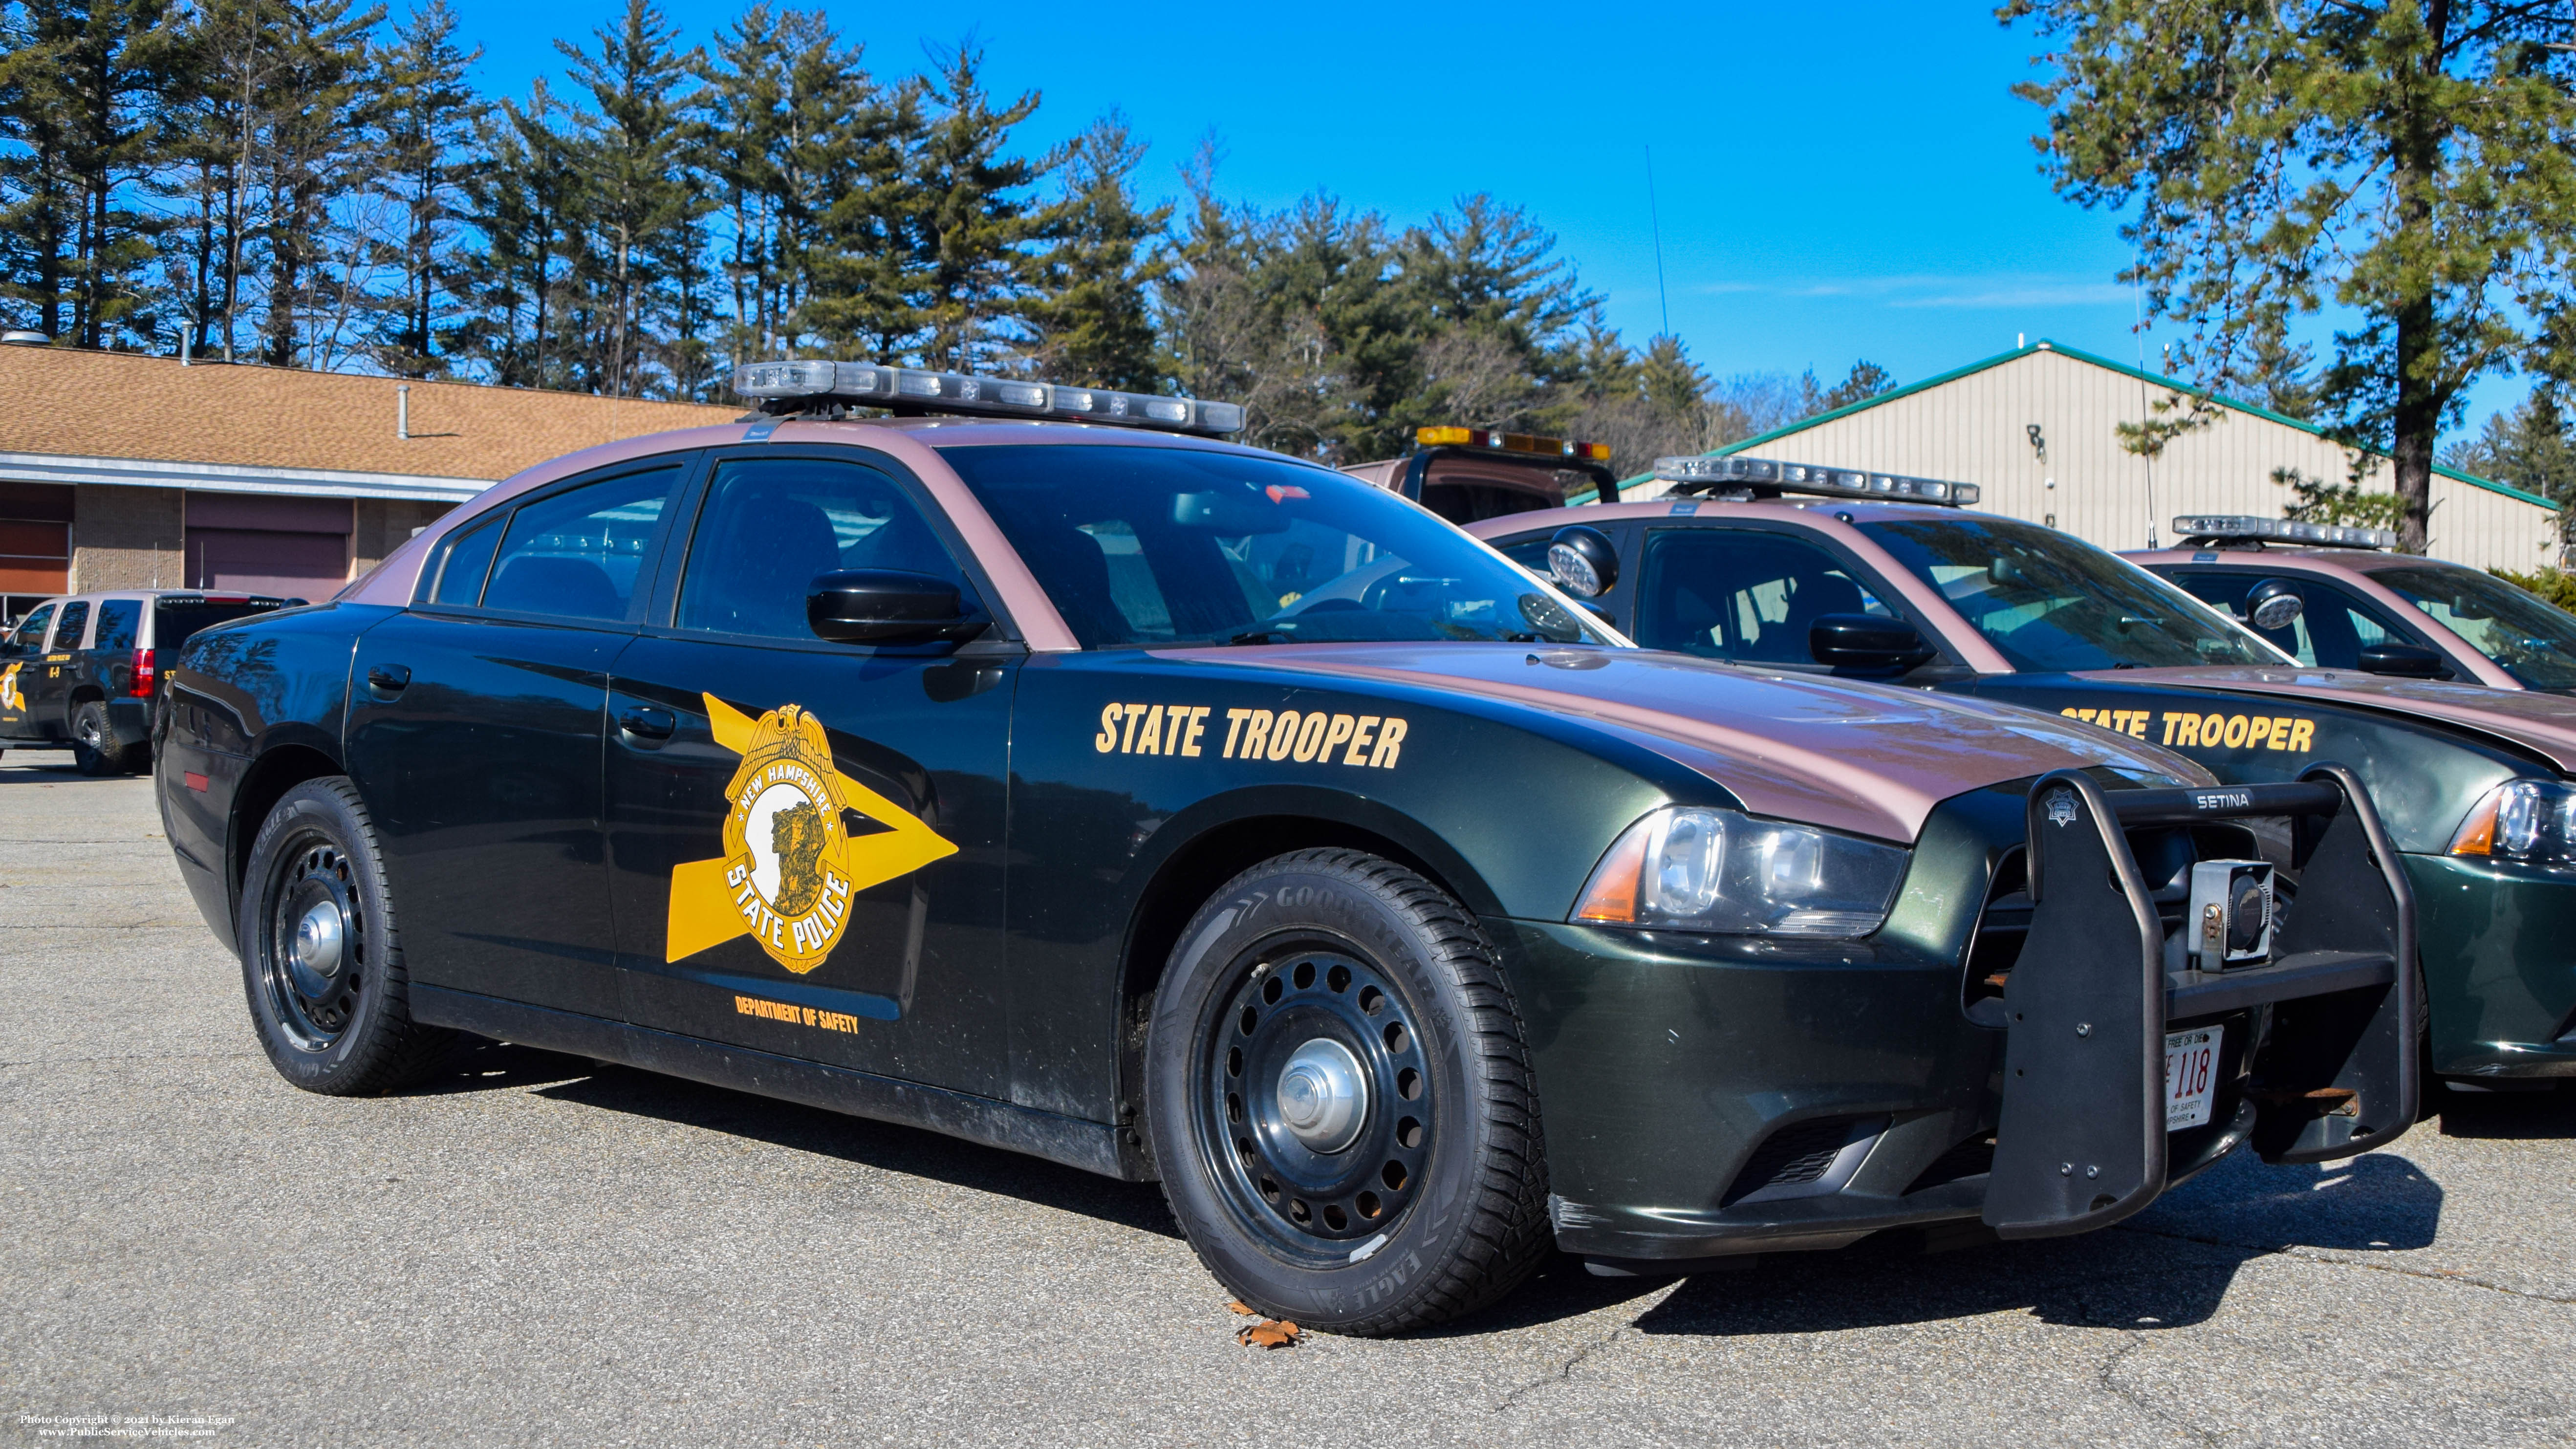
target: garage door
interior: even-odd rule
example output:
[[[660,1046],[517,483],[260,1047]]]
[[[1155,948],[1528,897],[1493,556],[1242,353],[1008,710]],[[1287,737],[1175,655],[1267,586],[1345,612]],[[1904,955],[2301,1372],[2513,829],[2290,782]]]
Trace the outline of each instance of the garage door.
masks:
[[[0,616],[17,617],[42,599],[67,592],[75,492],[70,487],[0,481]]]
[[[187,499],[186,586],[318,600],[330,597],[347,582],[351,509],[348,500],[191,493]]]

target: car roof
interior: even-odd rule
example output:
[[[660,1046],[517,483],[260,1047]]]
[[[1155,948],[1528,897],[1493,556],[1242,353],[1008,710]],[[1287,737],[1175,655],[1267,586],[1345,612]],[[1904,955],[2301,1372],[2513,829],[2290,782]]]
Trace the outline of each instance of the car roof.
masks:
[[[2283,548],[2268,546],[2262,548],[2226,547],[2192,549],[2182,547],[2126,552],[2120,556],[2142,566],[2211,564],[2315,573],[2361,576],[2387,568],[2447,562],[2418,556],[2355,548]]]
[[[1891,503],[1825,497],[1734,502],[1670,497],[1632,503],[1578,505],[1499,516],[1467,526],[1469,532],[1485,540],[1549,526],[1646,519],[1677,520],[1697,524],[1764,519],[1815,524],[1827,521],[1862,524],[1893,521],[2001,517],[1971,510],[1923,504]]]

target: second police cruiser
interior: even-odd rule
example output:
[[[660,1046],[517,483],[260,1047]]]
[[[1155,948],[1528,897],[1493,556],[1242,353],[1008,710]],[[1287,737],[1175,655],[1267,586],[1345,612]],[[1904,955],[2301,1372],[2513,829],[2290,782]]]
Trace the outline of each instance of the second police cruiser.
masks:
[[[1591,509],[1493,519],[1471,528],[1529,568],[1550,569],[1640,644],[1789,673],[1872,679],[2027,705],[2181,752],[2231,783],[2292,780],[2317,759],[2348,764],[2373,795],[2417,893],[2433,1071],[2471,1090],[2542,1087],[2576,1073],[2576,812],[2576,701],[2528,688],[2511,691],[2388,676],[2472,672],[2468,661],[2436,655],[2385,601],[2331,601],[2312,564],[2208,546],[2147,560],[2177,585],[2052,528],[1972,511],[1977,486],[1737,456],[1661,459],[1668,497]],[[2364,531],[2251,520],[2183,518],[2176,531],[2203,542],[2296,532],[2299,541],[2370,542]],[[2386,585],[2470,598],[2450,566],[2405,559]],[[2545,688],[2555,654],[2533,646],[2520,668]],[[2296,659],[2266,639],[2309,651]]]
[[[1200,1258],[1246,1304],[1315,1327],[1384,1334],[1451,1319],[1509,1290],[1554,1244],[1606,1272],[1668,1272],[1947,1221],[2038,1237],[2113,1223],[2240,1145],[2276,1161],[2326,1161],[2394,1141],[2415,1117],[2413,891],[2367,798],[2319,748],[2277,785],[2230,789],[2164,746],[2005,706],[1647,652],[1419,505],[1318,466],[1221,441],[1241,420],[1231,405],[854,363],[795,362],[744,369],[756,419],[609,444],[528,470],[446,517],[332,602],[208,630],[175,662],[155,765],[169,841],[210,927],[237,952],[257,1037],[284,1078],[318,1093],[384,1092],[430,1074],[456,1030],[545,1046],[940,1131],[1133,1180],[1158,1180]]]

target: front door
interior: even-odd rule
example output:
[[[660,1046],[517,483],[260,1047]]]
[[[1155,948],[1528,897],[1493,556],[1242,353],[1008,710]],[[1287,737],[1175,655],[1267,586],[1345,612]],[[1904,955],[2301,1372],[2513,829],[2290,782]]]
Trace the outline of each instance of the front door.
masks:
[[[50,601],[34,609],[0,644],[0,738],[23,740],[42,737],[43,731],[31,714],[27,692],[43,675],[43,645],[58,606]]]
[[[75,599],[64,603],[53,627],[51,641],[41,655],[28,661],[20,676],[17,688],[25,696],[27,717],[33,733],[55,738],[69,737],[69,698],[77,671],[77,657],[93,606],[91,600]]]
[[[947,647],[850,645],[819,640],[807,624],[806,595],[815,575],[838,569],[896,569],[955,581],[971,602],[978,593],[912,482],[845,449],[799,455],[774,445],[717,454],[682,567],[653,606],[657,620],[617,663],[609,705],[609,836],[627,1016],[641,1026],[998,1098],[1007,1094],[1003,868],[1010,711],[1018,667],[1010,659],[956,658]]]
[[[686,472],[685,462],[659,461],[537,494],[455,534],[424,572],[423,598],[362,636],[353,663],[347,749],[352,776],[374,815],[398,903],[410,974],[422,983],[613,1020],[619,1011],[603,832],[602,730],[610,664],[631,639],[640,581],[649,580],[664,509]]]

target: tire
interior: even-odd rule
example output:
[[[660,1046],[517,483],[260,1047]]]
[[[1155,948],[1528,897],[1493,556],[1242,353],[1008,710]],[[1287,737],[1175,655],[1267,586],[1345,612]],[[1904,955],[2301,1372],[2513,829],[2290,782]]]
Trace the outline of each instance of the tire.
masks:
[[[100,777],[129,773],[135,769],[143,752],[143,742],[128,739],[118,732],[111,713],[103,701],[89,699],[76,707],[71,722],[75,767],[83,776]]]
[[[1203,1265],[1246,1305],[1307,1327],[1372,1337],[1428,1327],[1480,1309],[1519,1285],[1551,1248],[1539,1107],[1521,1022],[1491,949],[1461,905],[1409,869],[1357,851],[1321,848],[1275,857],[1239,875],[1203,905],[1182,935],[1156,996],[1145,1055],[1146,1123],[1168,1202]]]
[[[344,777],[312,780],[294,786],[276,804],[255,837],[236,914],[244,980],[254,1029],[275,1068],[291,1084],[312,1092],[343,1097],[391,1092],[418,1083],[442,1062],[454,1033],[413,1022],[396,915],[371,819],[355,788]],[[299,938],[299,926],[318,912],[331,929]]]

